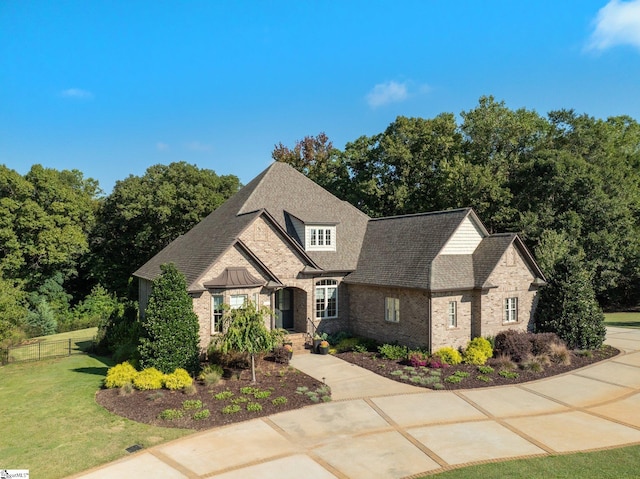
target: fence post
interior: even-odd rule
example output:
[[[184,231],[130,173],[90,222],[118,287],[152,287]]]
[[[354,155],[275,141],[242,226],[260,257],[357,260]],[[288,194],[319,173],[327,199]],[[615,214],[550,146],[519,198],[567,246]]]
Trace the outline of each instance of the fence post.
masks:
[[[38,345],[38,360],[41,360],[41,343],[39,340]]]

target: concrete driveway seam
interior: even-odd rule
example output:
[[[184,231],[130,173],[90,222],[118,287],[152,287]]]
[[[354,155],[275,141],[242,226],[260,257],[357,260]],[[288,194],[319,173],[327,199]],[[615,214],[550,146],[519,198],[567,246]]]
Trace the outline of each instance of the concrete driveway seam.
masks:
[[[448,465],[446,461],[429,448],[415,438],[403,427],[398,424],[389,416],[376,404],[368,398],[364,401],[375,411],[397,432],[431,459],[437,463],[442,467]]]
[[[202,477],[182,464],[174,460],[160,451],[159,449],[153,448],[145,451],[157,459],[161,461],[170,467],[178,471],[185,476],[190,479],[198,479]]]

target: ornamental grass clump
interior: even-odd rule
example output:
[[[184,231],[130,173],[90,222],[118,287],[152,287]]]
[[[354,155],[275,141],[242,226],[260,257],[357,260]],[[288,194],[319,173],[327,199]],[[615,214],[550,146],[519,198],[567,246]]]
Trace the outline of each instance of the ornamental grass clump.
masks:
[[[139,373],[129,362],[124,362],[115,366],[114,366],[108,370],[104,383],[106,388],[119,388],[132,383]]]

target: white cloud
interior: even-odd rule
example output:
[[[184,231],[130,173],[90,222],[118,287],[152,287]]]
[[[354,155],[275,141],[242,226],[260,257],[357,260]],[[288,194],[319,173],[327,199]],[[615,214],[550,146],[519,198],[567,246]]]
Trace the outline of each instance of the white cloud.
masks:
[[[158,151],[165,151],[169,149],[169,145],[163,142],[157,142],[156,147]]]
[[[398,83],[394,81],[388,81],[390,82],[375,85],[373,89],[365,96],[370,107],[375,108],[391,103],[401,102],[407,99],[408,95],[407,83]]]
[[[92,99],[94,94],[88,91],[76,88],[71,88],[62,91],[61,94],[63,97],[81,99]]]
[[[595,29],[590,38],[588,49],[599,50],[604,50],[617,45],[632,45],[640,50],[640,0],[623,1],[615,0],[611,0],[601,9],[600,9],[594,22]]]
[[[202,152],[209,151],[213,148],[210,145],[204,144],[198,141],[193,141],[186,144],[187,149],[194,151],[200,151]]]

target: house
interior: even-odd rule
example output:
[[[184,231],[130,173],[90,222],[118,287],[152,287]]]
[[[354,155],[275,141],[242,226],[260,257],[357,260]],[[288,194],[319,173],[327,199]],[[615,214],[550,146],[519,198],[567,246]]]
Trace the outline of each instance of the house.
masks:
[[[201,347],[206,348],[212,335],[219,333],[224,303],[235,309],[250,300],[273,311],[267,327],[306,333],[317,330],[331,332],[345,330],[383,342],[393,342],[435,350],[443,346],[463,347],[471,337],[493,335],[505,329],[528,330],[532,324],[537,288],[544,284],[544,277],[532,256],[516,234],[489,234],[472,209],[464,209],[372,219],[350,204],[337,198],[287,164],[275,162],[187,233],[177,238],[133,274],[139,279],[140,311],[144,314],[153,281],[160,273],[160,265],[171,262],[184,274],[200,324]]]

